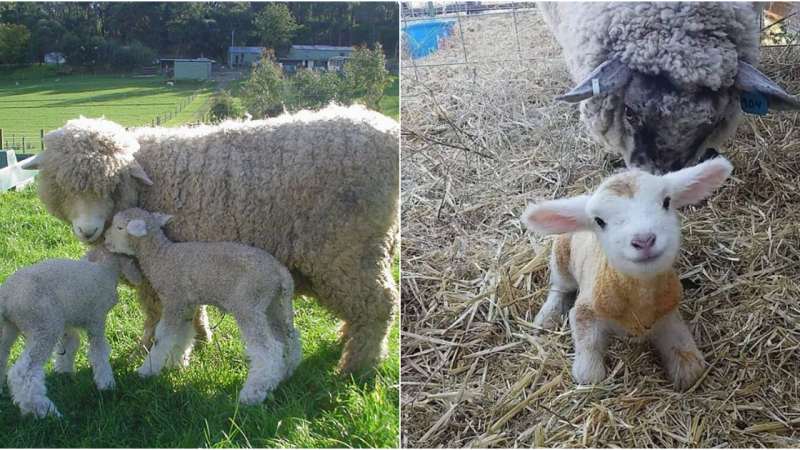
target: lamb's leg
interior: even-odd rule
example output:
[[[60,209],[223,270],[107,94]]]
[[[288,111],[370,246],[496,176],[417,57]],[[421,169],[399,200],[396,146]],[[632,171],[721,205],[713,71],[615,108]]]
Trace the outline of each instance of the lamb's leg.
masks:
[[[39,332],[35,333],[26,333],[26,341],[25,348],[19,359],[10,370],[8,376],[9,389],[15,404],[19,406],[23,414],[32,414],[40,419],[51,413],[58,417],[62,416],[46,394],[44,366],[49,359],[53,349],[63,331],[63,327],[46,327]]]
[[[138,346],[129,358],[129,362],[146,353],[153,345],[155,329],[161,317],[162,309],[162,304],[155,291],[147,279],[143,279],[142,283],[138,287],[138,304],[145,316],[145,321],[143,329],[143,333]]]
[[[570,305],[574,302],[577,289],[577,284],[572,276],[568,274],[560,275],[552,263],[551,266],[551,287],[547,299],[535,317],[533,324],[543,330],[551,330],[556,328],[561,322],[561,315],[568,313]],[[538,329],[535,334],[542,333]]]
[[[58,373],[70,374],[74,373],[75,357],[80,344],[80,336],[78,330],[74,328],[67,328],[56,346],[56,355],[53,370]]]
[[[212,332],[209,325],[206,305],[202,305],[197,308],[194,318],[194,328],[196,332],[194,339],[197,343],[198,347],[212,342]]]
[[[651,331],[651,340],[660,353],[664,366],[669,377],[675,384],[676,390],[684,391],[692,387],[702,375],[705,369],[705,361],[703,355],[698,350],[690,331],[682,319],[677,309],[660,320]]]
[[[268,392],[272,391],[287,375],[288,369],[284,355],[285,345],[279,338],[272,333],[265,312],[262,316],[250,311],[248,314],[237,313],[235,317],[245,343],[245,349],[249,362],[249,372],[248,377],[239,395],[240,404],[249,405],[255,405],[263,402]]]
[[[574,340],[575,352],[575,360],[573,366],[573,375],[577,384],[593,384],[601,381],[607,376],[604,364],[604,358],[610,336],[610,331],[604,321],[595,315],[594,311],[585,304],[577,304],[570,312],[569,316]]]
[[[286,377],[291,376],[296,368],[302,360],[302,345],[300,339],[300,333],[294,326],[292,301],[284,295],[278,295],[270,304],[267,310],[267,319],[269,323],[271,333],[279,339],[284,344],[284,360],[286,361],[287,371]]]
[[[167,358],[167,367],[180,367],[188,365],[190,357],[196,337],[194,324],[196,324],[196,315],[193,317],[189,312],[183,314],[183,320],[175,335],[175,340],[172,348],[169,352]]]
[[[165,309],[161,319],[155,329],[155,342],[146,358],[144,362],[137,371],[141,377],[146,377],[157,374],[161,371],[168,362],[172,363],[176,360],[182,360],[182,353],[175,356],[176,349],[182,340],[182,334],[185,334],[187,327],[190,331],[192,326],[187,326],[191,321],[191,310],[189,310],[188,318],[184,311]]]
[[[113,389],[116,386],[110,361],[110,347],[105,335],[105,322],[103,321],[87,329],[89,345],[88,353],[88,357],[93,370],[95,383],[99,390]]]
[[[5,375],[10,351],[13,345],[20,333],[20,330],[12,323],[6,320],[0,319],[0,392],[2,392],[2,388],[5,380]]]

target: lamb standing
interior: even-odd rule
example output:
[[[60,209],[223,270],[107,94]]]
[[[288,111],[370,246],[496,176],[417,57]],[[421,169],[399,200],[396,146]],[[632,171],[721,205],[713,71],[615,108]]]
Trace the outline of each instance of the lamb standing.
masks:
[[[605,378],[604,355],[610,336],[618,333],[648,338],[660,352],[666,371],[678,390],[685,390],[694,385],[704,371],[705,362],[677,309],[681,296],[681,285],[672,268],[680,248],[680,222],[674,209],[701,201],[722,185],[733,170],[731,164],[725,158],[716,158],[695,166],[661,176],[655,176],[639,170],[632,170],[614,175],[603,182],[594,194],[530,205],[522,216],[523,223],[540,234],[556,235],[550,263],[552,286],[548,297],[533,323],[543,329],[553,329],[560,321],[560,315],[568,311],[575,346],[574,379],[581,384],[597,383]],[[577,299],[570,311],[569,305],[577,291]]]
[[[563,48],[564,57],[576,87],[555,99],[580,103],[581,119],[597,140],[624,157],[626,164],[657,173],[679,170],[717,153],[717,149],[735,130],[741,117],[740,94],[746,92],[762,94],[771,110],[795,110],[800,108],[800,101],[787,93],[756,68],[760,58],[758,11],[750,2],[538,2],[546,22]]]
[[[192,319],[194,308],[201,304],[215,305],[231,313],[239,326],[250,362],[250,373],[239,395],[241,403],[251,405],[261,403],[280,381],[292,374],[302,358],[302,350],[298,332],[294,329],[292,302],[294,291],[294,284],[290,272],[270,255],[262,250],[236,243],[171,243],[161,229],[173,216],[156,213],[152,214],[134,207],[116,215],[106,236],[106,246],[110,251],[136,257],[143,273],[149,279],[163,303],[162,317],[155,330],[155,343],[138,372],[142,377],[158,374],[166,364],[173,366],[186,363],[194,338]]]
[[[105,323],[107,314],[118,301],[117,282],[121,274],[135,285],[141,282],[141,276],[131,258],[112,254],[101,246],[96,246],[81,260],[52,259],[23,268],[12,274],[0,288],[0,388],[12,346],[21,332],[26,335],[25,349],[8,374],[8,384],[14,401],[25,415],[29,413],[41,418],[49,414],[61,416],[54,404],[47,398],[44,380],[44,366],[49,359],[55,346],[60,344],[53,370],[62,373],[74,373],[74,361],[80,342],[78,328],[86,329],[89,340],[88,354],[97,387],[102,390],[114,388],[115,383],[109,360],[110,348],[105,336]]]
[[[265,250],[291,270],[298,293],[315,297],[329,312],[345,321],[341,330],[345,348],[338,368],[345,374],[378,364],[386,354],[388,333],[399,294],[390,269],[398,241],[399,219],[399,126],[396,121],[360,106],[342,107],[332,106],[317,112],[306,111],[261,121],[233,122],[194,128],[144,128],[128,131],[110,120],[78,118],[44,136],[45,150],[21,164],[25,169],[39,169],[39,197],[52,215],[71,224],[75,235],[82,241],[97,243],[116,212],[135,207],[177,215],[165,230],[167,237],[176,242],[238,242]],[[139,301],[147,316],[141,345],[149,348],[162,305],[146,278],[139,289]],[[197,316],[198,337],[206,340],[211,337],[203,309]]]

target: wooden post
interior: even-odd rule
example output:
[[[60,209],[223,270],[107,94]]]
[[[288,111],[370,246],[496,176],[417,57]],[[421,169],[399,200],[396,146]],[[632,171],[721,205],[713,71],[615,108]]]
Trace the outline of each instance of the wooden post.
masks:
[[[40,139],[41,149],[43,152],[44,148],[43,138],[44,136],[44,130],[42,129],[40,129]]]
[[[161,119],[159,115],[156,119],[156,125],[160,126],[161,122]]]
[[[25,136],[22,136],[22,151],[25,151]]]
[[[2,129],[0,129],[0,149],[4,148],[4,142],[5,142],[4,138],[4,134]]]

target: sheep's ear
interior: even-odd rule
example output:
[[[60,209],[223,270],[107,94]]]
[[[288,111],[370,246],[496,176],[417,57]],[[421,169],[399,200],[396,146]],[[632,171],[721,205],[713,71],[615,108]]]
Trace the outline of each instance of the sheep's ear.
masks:
[[[800,109],[800,100],[789,94],[776,84],[768,77],[756,68],[745,62],[739,60],[738,67],[738,72],[735,81],[735,87],[744,92],[756,92],[761,94],[767,98],[768,108],[774,110],[795,110]]]
[[[166,214],[158,212],[153,212],[152,214],[153,216],[159,224],[160,227],[163,227],[173,219],[175,217],[172,215]]]
[[[687,205],[696,203],[708,197],[717,189],[723,185],[733,170],[733,166],[726,158],[718,157],[679,171],[662,176],[669,182],[673,205],[677,208]]]
[[[138,219],[134,219],[129,222],[126,228],[129,234],[136,237],[143,237],[147,235],[146,226],[144,220]]]
[[[139,180],[144,184],[148,186],[152,186],[154,182],[152,182],[139,164],[135,162],[132,162],[130,168],[130,175],[134,178]]]
[[[568,233],[590,229],[591,221],[585,210],[591,196],[585,195],[574,197],[544,202],[539,204],[532,204],[526,209],[521,218],[522,222],[530,229],[540,234],[548,235]]]
[[[136,264],[133,259],[127,258],[122,258],[121,269],[122,274],[128,282],[134,286],[140,285],[142,281],[142,275]]]
[[[582,101],[597,95],[607,95],[608,93],[616,91],[628,83],[632,75],[631,69],[617,58],[614,58],[603,63],[592,72],[585,79],[569,92],[555,97],[556,100],[573,103]]]
[[[23,161],[20,165],[21,168],[25,170],[39,170],[44,164],[47,158],[47,152],[42,152],[38,154]]]

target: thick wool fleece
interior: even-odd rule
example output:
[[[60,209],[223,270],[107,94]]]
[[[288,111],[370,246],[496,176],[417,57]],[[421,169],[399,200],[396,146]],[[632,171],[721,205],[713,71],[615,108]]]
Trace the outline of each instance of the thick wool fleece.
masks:
[[[377,362],[383,353],[393,310],[399,298],[391,273],[391,262],[397,241],[399,209],[399,125],[394,120],[360,106],[344,107],[332,106],[318,112],[304,112],[261,121],[227,122],[217,126],[172,129],[148,128],[122,133],[117,125],[105,120],[77,121],[57,140],[46,142],[48,155],[70,154],[73,145],[88,142],[84,159],[47,156],[40,178],[40,198],[57,217],[71,186],[85,185],[84,193],[107,192],[106,183],[113,184],[114,213],[135,206],[176,216],[164,231],[172,241],[233,241],[264,249],[293,271],[298,291],[316,295],[322,305],[346,322],[342,330],[347,344],[340,368],[350,372]],[[117,167],[124,167],[130,151],[154,184],[146,187],[129,176],[118,176]],[[88,174],[81,167],[89,159],[104,162]],[[160,306],[145,298],[141,303],[156,311]],[[148,283],[143,283],[142,296],[153,295]],[[107,129],[109,134],[99,138],[97,129]],[[134,153],[133,140],[141,146]]]
[[[650,75],[664,74],[675,86],[687,88],[697,85],[715,90],[731,86],[738,71],[739,59],[757,67],[760,56],[758,15],[753,5],[748,2],[542,2],[541,6],[544,18],[564,49],[565,59],[575,82],[580,83],[594,69],[607,60],[617,57],[633,70]]]

